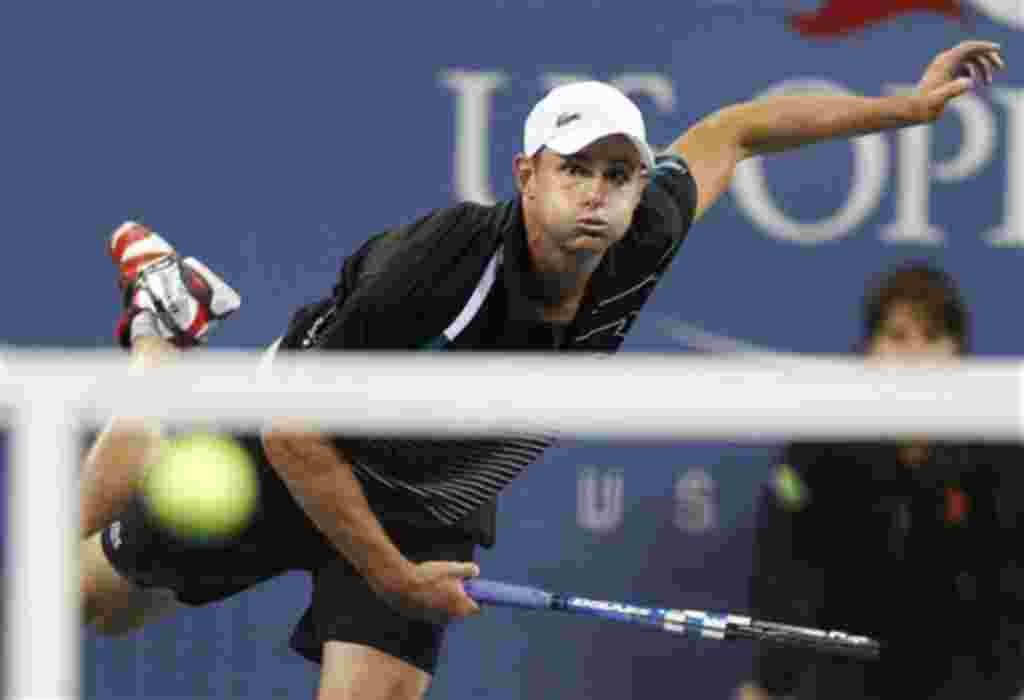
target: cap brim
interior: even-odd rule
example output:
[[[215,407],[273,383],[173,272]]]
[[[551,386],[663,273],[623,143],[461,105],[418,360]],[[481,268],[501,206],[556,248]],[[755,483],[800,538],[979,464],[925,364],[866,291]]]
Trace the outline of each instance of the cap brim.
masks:
[[[564,132],[557,135],[547,143],[546,147],[564,156],[573,155],[599,140],[614,135],[622,135],[629,139],[637,150],[645,166],[650,170],[654,168],[654,156],[649,144],[629,134],[619,131],[611,130],[598,126]]]

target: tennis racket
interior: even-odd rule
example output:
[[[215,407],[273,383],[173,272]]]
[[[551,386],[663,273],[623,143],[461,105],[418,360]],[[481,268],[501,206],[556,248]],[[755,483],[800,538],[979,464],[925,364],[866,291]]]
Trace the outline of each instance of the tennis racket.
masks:
[[[510,584],[484,579],[472,579],[464,582],[465,591],[478,603],[541,610],[557,611],[656,627],[668,632],[699,638],[724,641],[740,639],[808,649],[826,653],[871,660],[879,656],[881,644],[872,638],[845,633],[756,620],[745,616],[723,613],[648,607],[629,603],[598,600],[579,596],[551,593],[534,587]]]

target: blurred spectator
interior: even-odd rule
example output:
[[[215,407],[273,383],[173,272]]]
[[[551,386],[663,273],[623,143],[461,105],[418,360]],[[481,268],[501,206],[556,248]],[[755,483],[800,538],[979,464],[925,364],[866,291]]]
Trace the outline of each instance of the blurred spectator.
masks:
[[[1024,547],[1024,498],[1021,489],[1022,445],[943,443],[922,440],[904,444],[790,444],[761,498],[753,557],[750,612],[755,617],[878,637],[886,646],[879,662],[863,662],[802,651],[763,647],[756,650],[751,680],[739,688],[738,697],[747,700],[775,697],[809,698],[1010,699],[1024,687]],[[953,280],[945,273],[921,264],[891,270],[868,292],[863,305],[864,324],[862,352],[880,361],[955,358],[970,352],[969,313]],[[963,406],[965,412],[986,410],[984,406]]]

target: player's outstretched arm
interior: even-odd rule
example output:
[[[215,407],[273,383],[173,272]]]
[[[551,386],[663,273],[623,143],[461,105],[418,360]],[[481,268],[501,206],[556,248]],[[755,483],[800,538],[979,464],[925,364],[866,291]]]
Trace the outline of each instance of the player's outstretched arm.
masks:
[[[927,123],[939,118],[948,102],[979,83],[992,81],[994,73],[1006,67],[997,44],[983,41],[967,41],[937,55],[929,65],[913,93],[909,95],[874,97],[828,95],[805,95],[773,96],[729,106],[710,115],[696,124],[673,143],[670,148],[685,159],[697,183],[698,199],[696,217],[700,217],[726,189],[737,164],[748,157],[783,151],[834,138],[844,138]]]
[[[462,590],[461,579],[478,576],[478,567],[470,562],[410,562],[393,543],[372,509],[351,465],[326,435],[284,428],[263,433],[263,443],[269,460],[308,516],[334,546],[361,573],[378,595],[408,613],[433,621],[443,621],[450,617],[461,617],[479,612],[479,606]]]

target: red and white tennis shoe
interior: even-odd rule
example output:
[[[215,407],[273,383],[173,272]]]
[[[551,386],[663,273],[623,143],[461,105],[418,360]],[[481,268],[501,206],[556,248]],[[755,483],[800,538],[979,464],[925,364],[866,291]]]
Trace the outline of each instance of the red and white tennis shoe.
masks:
[[[169,243],[145,225],[130,221],[121,225],[109,239],[108,250],[119,270],[119,285],[123,292],[124,310],[118,322],[114,336],[122,347],[130,347],[132,340],[140,335],[159,335],[181,348],[202,344],[217,324],[237,310],[242,302],[237,292],[195,258],[180,258]]]

